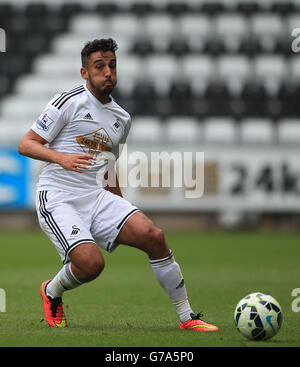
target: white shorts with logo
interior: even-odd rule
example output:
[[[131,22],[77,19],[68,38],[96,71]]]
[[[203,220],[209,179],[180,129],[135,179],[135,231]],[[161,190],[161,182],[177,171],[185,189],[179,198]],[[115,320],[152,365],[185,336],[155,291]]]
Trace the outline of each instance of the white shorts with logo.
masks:
[[[69,253],[77,246],[83,243],[91,242],[111,253],[115,250],[118,245],[115,241],[121,229],[130,216],[140,210],[123,198],[113,194],[106,190],[102,189],[86,194],[79,195],[68,192],[56,190],[38,191],[36,198],[36,205],[40,226],[54,244],[60,255],[63,263],[70,261]]]

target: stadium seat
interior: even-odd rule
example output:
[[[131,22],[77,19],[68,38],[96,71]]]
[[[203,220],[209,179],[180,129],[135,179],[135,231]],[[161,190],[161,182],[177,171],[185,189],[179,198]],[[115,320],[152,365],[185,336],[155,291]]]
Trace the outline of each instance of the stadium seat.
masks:
[[[138,37],[138,38],[134,40],[133,44],[130,45],[129,49],[130,51],[128,52],[135,54],[140,57],[148,56],[154,53],[155,49],[151,39],[144,38],[142,37]]]
[[[254,60],[254,74],[258,81],[262,81],[263,83],[267,83],[273,81],[281,84],[284,80],[288,76],[287,71],[286,63],[283,57],[279,56],[269,55],[264,56],[257,56]]]
[[[300,81],[300,60],[298,55],[294,55],[296,56],[291,57],[289,61],[289,79],[293,81],[294,82],[299,83]]]
[[[240,55],[229,55],[220,57],[217,61],[217,74],[220,81],[224,82],[228,85],[229,89],[233,92],[240,91],[241,87],[242,86],[251,79],[253,74],[252,65],[248,57]]]
[[[177,79],[180,75],[179,70],[179,63],[177,59],[169,55],[162,55],[160,56],[156,55],[154,56],[150,56],[146,58],[145,63],[145,67],[143,73],[145,78],[150,81],[154,84],[158,93],[166,93],[169,89],[169,87],[172,81]]]
[[[160,37],[164,38],[168,38],[176,34],[177,30],[177,25],[174,19],[167,14],[158,13],[160,14],[146,16],[141,24],[141,27],[137,31],[137,33],[142,33],[149,38],[153,37],[156,39]]]
[[[282,37],[284,34],[285,26],[284,28],[284,23],[282,19],[279,15],[273,14],[267,13],[269,14],[256,14],[252,16],[250,22],[251,28],[251,32],[255,37],[260,38],[276,39]]]
[[[186,15],[182,15],[178,20],[179,21],[175,23],[181,36],[187,40],[191,37],[204,40],[212,36],[211,22],[209,18],[205,15],[193,14]]]
[[[47,54],[42,56],[41,56],[36,60],[34,64],[34,68],[35,72],[42,76],[43,75],[48,76],[52,76],[58,78],[67,76],[76,78],[78,75],[80,70],[81,64],[80,58],[75,58],[70,55]]]
[[[134,86],[132,91],[128,98],[128,102],[132,105],[132,109],[130,110],[133,115],[151,115],[155,116],[157,114],[156,107],[157,94],[153,85],[151,82],[138,81]],[[121,103],[122,97],[119,103]]]
[[[49,101],[48,99],[43,96],[34,100],[31,98],[23,96],[21,98],[17,95],[5,98],[5,103],[3,103],[1,111],[2,111],[2,116],[3,120],[13,120],[20,125],[24,124],[29,128],[41,113]]]
[[[245,85],[242,91],[241,96],[242,99],[245,104],[245,117],[259,117],[264,116],[265,112],[265,107],[266,93],[264,85],[255,81],[251,81]]]
[[[92,34],[96,35],[97,34],[99,35],[106,28],[108,21],[103,17],[99,15],[95,14],[81,14],[72,18],[70,24],[69,28],[71,33],[78,36],[83,37],[88,37]]]
[[[128,139],[128,141],[142,143],[152,142],[151,143],[160,141],[162,137],[162,129],[161,122],[159,119],[152,116],[143,116],[139,117],[135,117],[132,122],[132,125]]]
[[[243,39],[248,38],[249,32],[249,28],[248,19],[236,13],[225,13],[227,14],[222,14],[216,17],[215,22],[216,32],[216,36],[224,41],[226,49],[233,52],[238,50],[239,46]]]
[[[138,57],[133,56],[126,54],[120,61],[117,65],[118,75],[118,88],[120,92],[127,94],[131,93],[135,85],[140,81],[145,79],[144,70],[145,66],[143,65],[145,64],[144,60]]]
[[[185,116],[180,117],[174,117],[168,118],[165,122],[165,129],[166,137],[169,142],[195,143],[199,142],[201,137],[200,130],[201,126],[197,119]]]
[[[286,118],[278,121],[278,139],[279,143],[290,144],[294,143],[299,145],[300,141],[300,120],[297,118]]]
[[[293,29],[298,28],[300,27],[300,16],[299,12],[295,12],[297,13],[292,13],[288,16],[286,21],[287,29],[287,36],[291,36],[291,33]]]
[[[108,29],[108,33],[111,33],[113,38],[114,36],[117,40],[119,37],[133,39],[140,31],[143,24],[140,19],[133,15],[121,14],[120,15],[116,15],[112,16],[106,24],[106,25]]]
[[[15,87],[16,93],[20,96],[25,96],[32,99],[42,97],[48,98],[49,101],[55,94],[72,89],[84,83],[83,79],[82,79],[78,73],[78,78],[63,78],[55,79],[51,77],[46,76],[42,77],[36,74],[32,75],[30,74],[18,79]]]
[[[226,84],[221,82],[216,82],[209,84],[204,94],[205,97],[208,102],[208,114],[212,116],[219,116],[217,117],[227,116],[231,115],[230,106],[230,95],[229,90]]]
[[[258,118],[249,118],[247,119],[243,119],[240,123],[240,137],[242,143],[261,144],[269,144],[275,142],[275,138],[274,127],[273,123],[270,119],[264,118],[266,119]]]
[[[208,56],[201,56],[191,55],[193,56],[188,56],[184,58],[182,62],[183,76],[191,85],[195,92],[202,92],[205,88],[211,81],[211,80],[215,78],[216,72],[215,60]]]
[[[205,143],[218,143],[233,144],[237,142],[237,130],[235,121],[231,118],[211,117],[205,120],[203,124],[203,138]]]

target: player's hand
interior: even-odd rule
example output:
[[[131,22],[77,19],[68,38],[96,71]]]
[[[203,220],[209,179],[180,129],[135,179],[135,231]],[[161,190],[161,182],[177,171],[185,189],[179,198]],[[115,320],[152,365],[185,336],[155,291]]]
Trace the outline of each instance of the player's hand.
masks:
[[[65,154],[63,153],[60,157],[59,161],[58,162],[64,169],[82,173],[91,166],[95,164],[95,159],[92,155],[88,154]]]

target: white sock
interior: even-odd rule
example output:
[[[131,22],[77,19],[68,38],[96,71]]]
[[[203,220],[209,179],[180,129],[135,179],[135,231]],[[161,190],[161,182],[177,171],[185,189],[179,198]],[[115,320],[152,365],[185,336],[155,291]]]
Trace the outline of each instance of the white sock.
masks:
[[[52,297],[50,298],[62,297],[62,295],[64,291],[73,289],[81,285],[82,283],[76,279],[71,269],[71,263],[66,263],[63,267],[51,281],[47,284],[46,289],[46,295]]]
[[[183,277],[180,268],[178,264],[175,260],[172,252],[170,249],[170,255],[166,258],[155,260],[150,260],[151,265],[155,276],[159,283],[166,291],[175,307],[177,313],[179,317],[181,322],[183,323],[191,319],[190,314],[193,313],[189,303]]]

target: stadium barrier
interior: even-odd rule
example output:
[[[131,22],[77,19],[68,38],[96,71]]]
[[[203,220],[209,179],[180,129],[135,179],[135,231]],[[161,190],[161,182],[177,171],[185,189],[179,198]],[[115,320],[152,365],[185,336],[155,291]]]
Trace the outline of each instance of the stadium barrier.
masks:
[[[300,164],[297,158],[297,148],[290,146],[255,146],[227,146],[218,145],[202,146],[190,144],[182,144],[179,151],[178,146],[156,143],[149,146],[136,143],[127,145],[123,151],[117,165],[120,184],[124,196],[144,210],[149,211],[164,212],[168,211],[175,212],[251,212],[300,213]],[[0,209],[34,209],[35,187],[43,163],[19,155],[16,148],[0,148]]]

